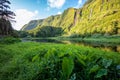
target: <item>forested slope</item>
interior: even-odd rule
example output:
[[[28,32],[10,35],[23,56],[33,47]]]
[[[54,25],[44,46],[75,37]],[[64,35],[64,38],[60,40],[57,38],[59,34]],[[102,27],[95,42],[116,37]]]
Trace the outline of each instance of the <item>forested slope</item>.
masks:
[[[45,29],[44,27],[44,31],[42,27],[50,26],[51,27],[60,28],[62,29],[62,33],[69,35],[75,34],[82,35],[90,35],[98,33],[101,34],[107,34],[111,35],[116,34],[120,34],[120,0],[88,0],[84,5],[82,8],[77,9],[73,8],[69,8],[66,10],[60,15],[51,16],[45,19],[39,20],[34,20],[25,25],[21,30],[26,31],[27,31],[35,36],[41,36],[42,34],[46,34],[46,32],[51,32],[55,30],[53,29]],[[47,30],[49,31],[46,31]]]

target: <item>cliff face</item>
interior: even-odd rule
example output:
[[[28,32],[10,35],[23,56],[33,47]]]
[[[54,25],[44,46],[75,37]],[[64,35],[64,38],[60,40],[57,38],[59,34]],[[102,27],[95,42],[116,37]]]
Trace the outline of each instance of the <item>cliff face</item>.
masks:
[[[45,19],[41,20],[35,20],[30,22],[23,27],[22,30],[28,31],[29,33],[33,33],[35,34],[40,31],[41,28],[45,26],[61,27],[64,31],[65,33],[76,34],[82,34],[80,35],[89,34],[99,33],[106,34],[119,34],[120,32],[120,0],[88,0],[85,5],[81,8],[80,9],[70,8],[64,11],[63,14],[54,16],[51,16]]]
[[[88,4],[87,4],[81,9],[80,10],[79,20],[77,25],[71,29],[71,33],[76,32],[74,33],[85,34],[101,33],[104,33],[102,34],[106,33],[110,34],[119,33],[120,23],[119,24],[120,20],[120,0],[93,0]]]

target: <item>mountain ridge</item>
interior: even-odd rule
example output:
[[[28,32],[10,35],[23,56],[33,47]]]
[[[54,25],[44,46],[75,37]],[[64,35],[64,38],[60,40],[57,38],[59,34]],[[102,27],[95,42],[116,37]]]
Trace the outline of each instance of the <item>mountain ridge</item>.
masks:
[[[89,35],[97,33],[104,34],[120,34],[120,0],[96,0],[88,0],[88,1],[83,7],[78,9],[74,8],[69,8],[66,10],[60,15],[51,16],[45,19],[39,20],[34,20],[25,25],[21,30],[26,31],[30,33],[36,35],[39,31],[40,33],[40,29],[45,26],[59,27],[63,29],[65,34],[69,35],[74,34],[84,35],[91,34]]]

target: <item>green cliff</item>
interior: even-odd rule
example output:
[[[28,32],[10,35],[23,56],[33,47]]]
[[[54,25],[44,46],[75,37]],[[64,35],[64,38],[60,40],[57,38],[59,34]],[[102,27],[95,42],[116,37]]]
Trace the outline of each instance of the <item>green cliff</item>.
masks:
[[[40,33],[42,27],[50,26],[51,27],[60,28],[62,29],[64,34],[70,35],[73,34],[86,35],[90,35],[98,33],[101,34],[107,34],[111,35],[116,34],[120,34],[120,0],[88,0],[84,5],[82,8],[77,9],[73,8],[69,8],[66,10],[60,15],[51,16],[45,19],[39,20],[34,20],[25,25],[21,30],[26,31],[34,35],[37,35],[37,33]],[[44,31],[41,33],[43,34],[46,32]],[[51,29],[47,29],[45,30],[49,30]]]

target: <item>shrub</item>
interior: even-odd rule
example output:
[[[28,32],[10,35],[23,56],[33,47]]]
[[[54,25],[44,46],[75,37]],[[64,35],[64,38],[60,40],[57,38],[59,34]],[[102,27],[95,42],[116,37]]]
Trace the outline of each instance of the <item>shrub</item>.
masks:
[[[20,42],[22,41],[18,38],[10,37],[5,37],[1,39],[0,42],[1,43],[6,44],[10,44]]]
[[[80,35],[75,33],[72,34],[68,37],[72,38],[76,38],[80,37]]]
[[[101,34],[97,33],[90,36],[93,38],[98,38],[104,36]]]

